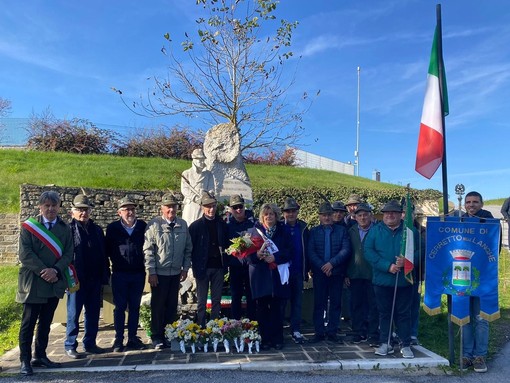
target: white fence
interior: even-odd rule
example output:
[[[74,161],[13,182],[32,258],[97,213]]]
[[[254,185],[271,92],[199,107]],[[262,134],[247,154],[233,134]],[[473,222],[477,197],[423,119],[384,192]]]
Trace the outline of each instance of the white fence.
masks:
[[[345,163],[314,154],[298,149],[294,149],[296,157],[296,165],[299,167],[310,168],[333,171],[350,175],[354,175],[354,165],[349,163]]]

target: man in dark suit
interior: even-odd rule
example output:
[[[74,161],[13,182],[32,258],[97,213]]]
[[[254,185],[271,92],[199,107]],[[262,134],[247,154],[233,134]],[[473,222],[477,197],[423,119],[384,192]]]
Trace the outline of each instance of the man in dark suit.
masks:
[[[37,218],[30,218],[23,223],[20,235],[19,260],[21,264],[16,301],[23,304],[23,310],[19,335],[19,343],[21,367],[20,371],[21,375],[33,375],[32,366],[40,367],[55,368],[61,367],[60,363],[56,363],[49,360],[46,355],[51,323],[59,299],[63,297],[66,288],[76,286],[70,286],[66,276],[73,254],[73,248],[71,234],[68,227],[57,215],[61,205],[61,197],[54,191],[46,191],[41,194],[38,202],[40,214]],[[35,343],[34,357],[31,361],[31,352],[32,340],[37,322],[37,328]]]

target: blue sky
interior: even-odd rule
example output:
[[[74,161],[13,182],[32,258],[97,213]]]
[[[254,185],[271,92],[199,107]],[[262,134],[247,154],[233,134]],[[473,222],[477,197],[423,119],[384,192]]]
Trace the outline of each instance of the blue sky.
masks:
[[[361,66],[360,176],[370,178],[375,169],[381,172],[381,181],[421,188],[441,189],[441,168],[429,181],[414,171],[417,140],[436,15],[436,2],[423,0],[343,0],[281,0],[277,13],[279,17],[300,22],[293,36],[293,53],[301,57],[292,94],[321,92],[304,119],[305,135],[301,141],[303,150],[344,162],[354,161],[356,136],[357,67]],[[3,2],[0,18],[0,96],[12,100],[12,117],[29,117],[32,112],[40,113],[49,107],[57,118],[85,118],[97,124],[141,127],[147,125],[187,123],[186,119],[147,120],[134,115],[124,106],[110,87],[122,89],[127,96],[134,96],[146,92],[152,83],[147,77],[166,75],[167,58],[160,51],[165,42],[163,36],[167,31],[179,41],[184,32],[193,33],[199,8],[194,0],[112,1],[80,1],[11,0]],[[510,164],[505,154],[509,147],[509,123],[505,122],[510,108],[510,8],[507,1],[446,0],[442,3],[443,49],[449,90],[450,114],[446,119],[449,197],[455,201],[454,186],[462,182],[468,190],[478,190],[486,199],[510,196]]]

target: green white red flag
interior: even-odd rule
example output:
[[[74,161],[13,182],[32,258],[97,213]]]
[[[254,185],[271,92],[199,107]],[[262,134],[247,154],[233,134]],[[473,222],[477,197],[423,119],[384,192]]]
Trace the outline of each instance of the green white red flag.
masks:
[[[404,222],[403,235],[401,245],[400,255],[404,258],[404,275],[406,279],[413,284],[414,255],[414,248],[415,250],[414,239],[413,225],[412,206],[409,191],[408,191],[406,199],[406,206]]]
[[[430,179],[435,173],[443,159],[444,151],[444,132],[442,111],[444,116],[448,115],[448,101],[446,79],[444,72],[444,65],[442,59],[442,54],[438,48],[438,43],[441,38],[436,27],[427,78],[427,83],[424,103],[421,121],[416,160],[415,170],[426,178]]]

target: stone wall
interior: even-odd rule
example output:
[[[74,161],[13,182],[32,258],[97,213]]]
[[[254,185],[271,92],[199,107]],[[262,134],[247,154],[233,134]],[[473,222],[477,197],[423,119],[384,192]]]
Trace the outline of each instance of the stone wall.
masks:
[[[129,191],[118,189],[94,189],[88,188],[84,189],[69,187],[60,187],[52,185],[43,186],[24,184],[20,186],[20,223],[29,217],[38,215],[38,198],[43,191],[49,190],[53,190],[60,194],[62,201],[62,208],[59,215],[65,220],[69,222],[72,201],[77,194],[84,192],[94,204],[94,208],[92,209],[91,218],[100,226],[104,229],[111,222],[118,219],[117,210],[117,201],[128,194],[137,204],[137,216],[147,221],[160,214],[160,205],[161,197],[166,191],[129,190]]]
[[[19,234],[19,214],[0,214],[0,264],[15,264],[17,261],[18,244]]]
[[[70,212],[72,200],[77,194],[82,193],[82,188],[62,187],[51,185],[44,186],[25,184],[20,186],[20,214],[0,214],[0,264],[16,264],[17,256],[20,224],[29,217],[38,215],[38,198],[43,191],[53,190],[59,193],[62,199],[62,207],[59,215],[66,221],[70,220]],[[167,191],[160,191],[108,189],[94,189],[88,188],[84,190],[94,204],[91,216],[94,221],[104,229],[111,222],[119,218],[117,214],[117,201],[127,194],[137,203],[137,216],[147,221],[160,214],[160,205],[161,197]]]

